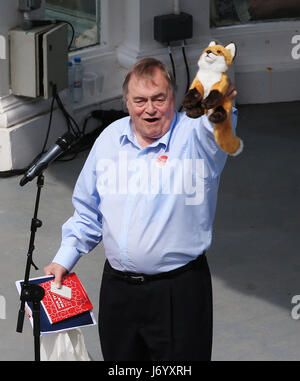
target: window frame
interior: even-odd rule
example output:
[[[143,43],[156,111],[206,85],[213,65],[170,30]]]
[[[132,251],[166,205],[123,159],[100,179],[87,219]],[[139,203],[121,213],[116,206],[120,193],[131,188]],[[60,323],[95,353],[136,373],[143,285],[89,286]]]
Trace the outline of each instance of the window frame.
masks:
[[[74,34],[74,38],[70,52],[75,52],[80,50],[89,48],[97,46],[101,46],[101,8],[102,2],[107,0],[95,0],[95,20],[89,19],[91,20],[87,22],[87,26],[84,26],[79,32],[76,37],[76,22],[79,26],[81,20],[88,20],[88,14],[82,13],[83,17],[79,17],[80,11],[73,10],[67,11],[65,13],[59,12],[59,8],[54,5],[47,9],[47,4],[45,4],[45,15],[48,11],[50,14],[53,13],[53,17],[49,17],[50,19],[55,18],[62,21],[65,19],[70,22],[73,26],[75,32]],[[80,47],[74,47],[75,38],[81,35],[86,31],[93,28],[95,25],[97,28],[97,38],[95,43],[88,45]],[[78,23],[75,21],[72,23],[72,18],[75,20],[78,20]],[[84,21],[81,23],[84,24]],[[64,16],[67,15],[67,17]],[[89,26],[88,24],[90,22]]]
[[[283,22],[299,22],[300,20],[300,16],[296,17],[286,17],[269,19],[253,20],[248,20],[247,22],[239,21],[235,21],[231,24],[226,24],[226,23],[218,25],[217,25],[216,21],[212,22],[213,15],[216,16],[216,0],[209,0],[209,10],[210,8],[209,19],[210,27],[211,29],[218,28],[235,27],[249,25],[253,25],[254,27],[258,27],[258,25],[263,24],[271,24]]]

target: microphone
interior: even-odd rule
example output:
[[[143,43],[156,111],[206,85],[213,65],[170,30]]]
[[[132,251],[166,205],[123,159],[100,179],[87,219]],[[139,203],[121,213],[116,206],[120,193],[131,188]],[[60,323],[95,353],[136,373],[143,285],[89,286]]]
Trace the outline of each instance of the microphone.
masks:
[[[75,139],[75,138],[70,132],[66,132],[63,136],[58,138],[54,146],[47,151],[42,157],[27,170],[24,176],[20,181],[20,185],[23,186],[28,182],[32,180],[37,176],[41,174],[55,159],[70,148],[71,144]]]

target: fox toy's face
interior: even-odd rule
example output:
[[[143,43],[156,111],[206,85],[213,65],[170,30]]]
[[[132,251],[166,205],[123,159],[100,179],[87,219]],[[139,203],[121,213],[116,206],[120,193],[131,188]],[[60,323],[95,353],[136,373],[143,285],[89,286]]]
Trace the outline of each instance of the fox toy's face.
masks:
[[[236,51],[236,47],[234,43],[231,43],[224,47],[221,45],[217,45],[213,40],[209,45],[203,52],[199,59],[198,64],[199,68],[203,69],[207,69],[220,72],[224,72],[228,69],[232,62],[235,56]]]

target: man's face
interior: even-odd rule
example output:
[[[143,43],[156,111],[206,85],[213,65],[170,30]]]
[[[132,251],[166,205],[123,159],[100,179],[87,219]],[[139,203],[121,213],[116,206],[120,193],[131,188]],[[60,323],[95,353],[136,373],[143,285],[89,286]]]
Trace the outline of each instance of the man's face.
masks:
[[[138,140],[138,141],[143,148],[162,136],[169,130],[174,116],[175,100],[170,87],[161,70],[157,68],[154,73],[151,79],[145,78],[140,78],[133,75],[131,77],[128,84],[128,92],[126,104],[133,123],[133,128]]]

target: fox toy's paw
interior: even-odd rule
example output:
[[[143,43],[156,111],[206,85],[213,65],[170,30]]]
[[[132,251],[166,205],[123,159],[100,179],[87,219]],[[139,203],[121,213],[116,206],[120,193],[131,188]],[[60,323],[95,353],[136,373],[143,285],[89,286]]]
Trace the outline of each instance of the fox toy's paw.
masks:
[[[202,100],[202,96],[195,87],[187,92],[183,100],[182,104],[186,109],[190,109],[196,106]]]
[[[191,118],[197,118],[203,115],[204,114],[204,110],[201,104],[201,102],[194,107],[189,109],[190,108],[186,108],[186,115]]]
[[[208,95],[202,102],[202,106],[206,109],[210,109],[217,106],[217,104],[221,101],[223,96],[222,95],[218,90],[212,90]]]
[[[213,123],[220,123],[227,119],[227,113],[225,109],[221,106],[218,106],[214,111],[209,117],[209,120]]]

